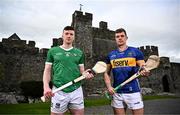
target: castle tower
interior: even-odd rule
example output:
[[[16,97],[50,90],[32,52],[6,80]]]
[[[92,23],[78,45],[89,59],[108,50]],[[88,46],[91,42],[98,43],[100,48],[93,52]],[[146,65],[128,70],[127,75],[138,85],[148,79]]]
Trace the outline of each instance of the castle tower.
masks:
[[[83,12],[79,11],[75,11],[72,16],[72,25],[75,29],[75,42],[74,46],[80,49],[85,52],[86,57],[92,57],[92,42],[93,38],[92,33],[92,23],[93,15],[91,13],[87,13],[83,14]]]

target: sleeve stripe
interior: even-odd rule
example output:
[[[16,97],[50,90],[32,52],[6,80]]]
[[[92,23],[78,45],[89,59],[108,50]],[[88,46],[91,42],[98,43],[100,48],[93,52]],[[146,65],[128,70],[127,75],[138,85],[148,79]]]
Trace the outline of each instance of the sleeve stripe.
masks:
[[[144,60],[137,60],[136,62],[142,63],[143,62],[144,64]]]
[[[79,64],[79,66],[84,66],[84,64]]]
[[[51,62],[45,62],[45,64],[53,65],[52,64]]]

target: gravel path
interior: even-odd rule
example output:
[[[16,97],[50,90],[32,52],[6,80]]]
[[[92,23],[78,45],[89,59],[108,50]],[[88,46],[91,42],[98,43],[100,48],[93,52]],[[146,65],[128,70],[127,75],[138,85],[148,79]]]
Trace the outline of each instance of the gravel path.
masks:
[[[163,115],[165,114],[168,115],[166,114],[170,115],[168,114],[174,115],[178,115],[176,114],[180,115],[180,99],[163,99],[159,100],[156,100],[144,101],[145,109],[144,107],[145,111],[144,110],[145,114],[146,115]],[[111,106],[107,105],[105,106],[100,106],[85,108],[85,115],[111,115],[113,114],[113,110],[112,110]],[[130,111],[129,111],[126,113],[130,113]]]

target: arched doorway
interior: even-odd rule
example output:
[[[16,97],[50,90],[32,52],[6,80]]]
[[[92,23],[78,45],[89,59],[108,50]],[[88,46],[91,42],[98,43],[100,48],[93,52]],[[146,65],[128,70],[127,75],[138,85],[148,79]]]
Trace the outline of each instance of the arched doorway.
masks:
[[[168,77],[166,74],[165,76],[163,76],[162,80],[163,88],[163,92],[170,92],[169,86]]]

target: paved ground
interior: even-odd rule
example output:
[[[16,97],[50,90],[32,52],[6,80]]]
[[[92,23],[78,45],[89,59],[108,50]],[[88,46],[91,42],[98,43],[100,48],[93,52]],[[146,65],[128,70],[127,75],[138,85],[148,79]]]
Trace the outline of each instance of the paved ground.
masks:
[[[163,99],[159,100],[156,100],[144,101],[145,107],[145,115],[166,115],[164,114],[169,115],[180,115],[180,99]],[[101,106],[85,108],[85,115],[109,115],[113,114],[112,108],[111,107],[107,105],[108,106]],[[130,113],[130,111],[127,112]]]

